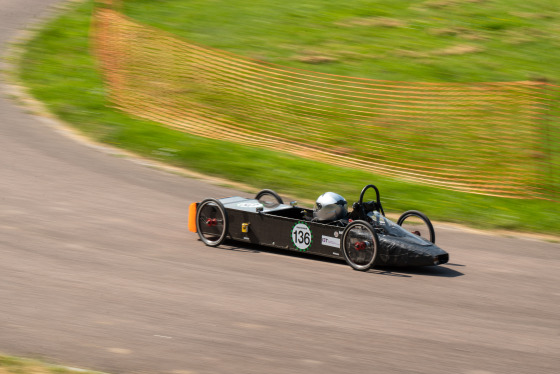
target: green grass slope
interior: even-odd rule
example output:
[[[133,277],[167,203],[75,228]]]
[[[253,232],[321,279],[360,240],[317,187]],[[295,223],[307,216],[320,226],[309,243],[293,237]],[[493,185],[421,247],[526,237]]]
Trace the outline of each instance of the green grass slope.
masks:
[[[388,80],[444,82],[507,81],[541,79],[560,82],[560,37],[560,2],[545,0],[349,0],[345,1],[313,0],[164,0],[124,0],[124,12],[133,18],[202,44],[283,65],[337,74]]]
[[[155,123],[134,119],[110,107],[102,80],[90,52],[89,37],[92,0],[73,5],[66,13],[49,23],[31,40],[25,44],[26,51],[20,58],[19,78],[29,87],[33,95],[44,103],[54,113],[93,139],[134,151],[144,156],[235,181],[251,184],[257,188],[273,188],[281,194],[303,199],[313,200],[322,193],[330,190],[340,193],[351,202],[358,200],[360,190],[365,184],[374,183],[380,187],[385,210],[397,212],[412,209],[423,210],[433,219],[464,223],[478,227],[510,229],[560,234],[560,204],[543,201],[515,200],[467,194],[427,187],[376,176],[365,172],[341,168],[297,158],[280,153],[232,144],[213,139],[201,138],[167,129]],[[130,15],[147,22],[153,23],[158,20],[157,26],[165,28],[199,42],[226,49],[228,43],[237,44],[225,36],[235,31],[207,31],[211,28],[210,13],[216,14],[214,28],[231,27],[223,24],[236,18],[224,8],[233,9],[233,4],[244,5],[243,1],[233,0],[228,2],[214,1],[129,1],[125,9]],[[300,22],[292,21],[292,27],[305,29],[314,22],[301,16],[307,14],[315,15],[322,1],[287,1],[281,2],[266,1],[254,3],[271,5],[270,17],[284,9],[289,13],[288,3],[293,5],[291,12],[300,16]],[[253,53],[264,54],[259,57],[296,66],[309,68],[308,62],[299,61],[294,52],[287,53],[284,60],[276,60],[272,53],[281,42],[273,38],[266,42],[262,40],[239,42],[236,48],[227,48],[241,54],[246,43],[252,45]],[[345,7],[332,5],[323,17],[332,14],[332,20],[379,16],[365,12],[368,4],[376,4],[387,12],[393,10],[389,2],[353,1],[346,3]],[[385,62],[385,67],[372,72],[373,77],[388,79],[429,80],[421,71],[434,70],[432,80],[436,80],[437,67],[426,69],[420,64],[416,75],[411,70],[417,64],[409,63],[406,69]],[[339,73],[348,73],[340,56],[337,61],[311,66]],[[276,28],[266,23],[275,21],[263,16],[258,7],[249,13],[251,3],[247,1],[246,12],[259,17],[269,30]],[[285,30],[277,33],[276,38],[283,38],[298,46],[302,39],[287,35]],[[199,18],[200,26],[189,31],[188,20]],[[395,1],[395,9],[407,9],[404,2]],[[478,71],[483,80],[491,79],[487,72]],[[465,72],[458,80],[474,80]],[[394,58],[404,64],[409,57]],[[342,8],[347,8],[343,17],[337,15]],[[319,35],[321,28],[309,27]],[[347,48],[359,48],[349,41]],[[214,33],[215,41],[211,42],[208,35]],[[314,46],[311,35],[307,45]],[[521,71],[514,79],[523,79]],[[357,60],[369,58],[353,56]],[[442,35],[444,39],[456,36]],[[430,11],[443,11],[437,7]],[[380,38],[375,44],[383,44]],[[390,72],[380,77],[385,70]],[[549,22],[545,19],[537,22]],[[199,10],[198,16],[193,12]]]

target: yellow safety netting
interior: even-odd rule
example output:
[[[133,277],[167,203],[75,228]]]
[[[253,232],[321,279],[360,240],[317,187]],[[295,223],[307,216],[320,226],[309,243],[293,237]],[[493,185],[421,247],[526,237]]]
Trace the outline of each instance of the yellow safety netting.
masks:
[[[558,147],[557,87],[541,82],[479,83],[426,83],[385,81],[332,75],[284,67],[242,57],[185,41],[163,31],[133,21],[114,9],[100,7],[95,14],[96,30],[94,34],[97,55],[115,106],[132,115],[152,120],[173,128],[200,136],[216,138],[281,151],[327,163],[366,170],[374,173],[466,192],[520,198],[557,198],[560,157]]]

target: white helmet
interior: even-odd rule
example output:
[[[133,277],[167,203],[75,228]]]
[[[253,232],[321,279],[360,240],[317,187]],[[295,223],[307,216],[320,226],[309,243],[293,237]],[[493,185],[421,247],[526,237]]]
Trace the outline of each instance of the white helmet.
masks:
[[[331,192],[326,192],[317,198],[314,212],[314,216],[317,220],[322,221],[329,221],[341,219],[346,217],[348,213],[347,208],[347,202],[341,195]]]

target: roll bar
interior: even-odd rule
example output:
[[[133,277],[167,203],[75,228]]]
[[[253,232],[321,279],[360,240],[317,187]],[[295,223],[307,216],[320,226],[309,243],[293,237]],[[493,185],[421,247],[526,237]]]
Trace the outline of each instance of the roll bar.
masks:
[[[376,202],[379,209],[379,210],[384,217],[385,215],[380,199],[380,193],[378,189],[375,185],[371,184],[369,184],[364,187],[361,192],[359,200],[359,203],[363,210],[363,198],[365,194],[365,193],[369,188],[373,188],[376,192]]]

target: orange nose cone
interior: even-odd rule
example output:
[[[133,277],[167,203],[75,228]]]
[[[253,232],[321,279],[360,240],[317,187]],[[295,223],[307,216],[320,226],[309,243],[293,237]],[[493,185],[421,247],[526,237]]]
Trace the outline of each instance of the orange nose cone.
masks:
[[[196,223],[197,203],[191,203],[189,207],[188,227],[189,231],[196,233],[197,231]]]

